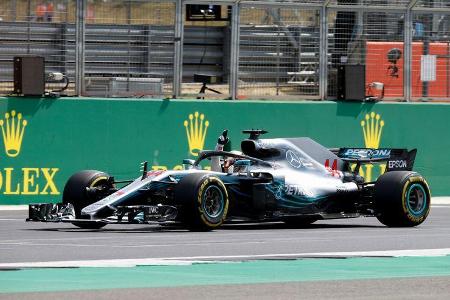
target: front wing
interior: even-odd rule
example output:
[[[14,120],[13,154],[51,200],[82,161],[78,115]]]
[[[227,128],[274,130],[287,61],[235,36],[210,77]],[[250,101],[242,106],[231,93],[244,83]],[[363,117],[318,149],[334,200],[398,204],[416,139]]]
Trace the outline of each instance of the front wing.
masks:
[[[143,223],[162,222],[171,221],[175,220],[178,214],[178,210],[175,206],[164,205],[146,206],[142,205],[130,206],[119,206],[112,216],[102,219],[77,219],[75,216],[75,211],[72,204],[37,203],[39,204],[29,204],[29,214],[26,221],[31,222],[49,222],[78,223],[97,223],[110,224]]]

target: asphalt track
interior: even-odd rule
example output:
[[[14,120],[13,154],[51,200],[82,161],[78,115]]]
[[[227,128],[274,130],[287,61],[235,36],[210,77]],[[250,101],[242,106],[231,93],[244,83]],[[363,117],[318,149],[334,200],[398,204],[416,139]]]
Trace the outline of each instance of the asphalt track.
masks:
[[[450,299],[450,201],[436,201],[426,222],[417,228],[386,228],[374,218],[318,221],[307,228],[291,228],[281,223],[228,225],[213,232],[189,232],[181,228],[152,225],[109,225],[101,230],[81,230],[69,224],[25,223],[26,211],[0,210],[0,270],[0,298],[23,299],[79,298],[94,299],[127,297],[162,298],[203,298],[260,299],[312,298],[417,299]]]

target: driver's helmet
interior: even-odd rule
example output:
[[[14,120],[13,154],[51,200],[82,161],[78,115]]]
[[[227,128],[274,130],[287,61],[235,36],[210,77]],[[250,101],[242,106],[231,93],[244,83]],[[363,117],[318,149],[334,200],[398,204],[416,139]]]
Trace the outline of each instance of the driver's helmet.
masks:
[[[225,173],[232,173],[240,171],[236,169],[234,165],[236,158],[234,157],[226,157],[224,160],[223,165],[223,169]],[[242,155],[242,152],[234,150],[229,152],[238,155]]]

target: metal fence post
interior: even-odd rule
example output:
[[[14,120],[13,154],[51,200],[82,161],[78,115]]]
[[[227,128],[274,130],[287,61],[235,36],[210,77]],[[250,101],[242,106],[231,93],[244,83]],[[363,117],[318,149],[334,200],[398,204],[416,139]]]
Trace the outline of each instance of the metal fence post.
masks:
[[[321,100],[326,100],[328,92],[328,54],[327,56],[328,50],[328,23],[327,18],[328,10],[325,4],[320,10],[320,36],[319,59],[319,95]]]
[[[182,77],[183,52],[183,32],[184,24],[183,15],[184,7],[183,0],[177,0],[175,4],[176,8],[175,18],[174,51],[174,63],[173,86],[173,98],[179,97],[181,93]]]
[[[416,4],[417,0],[411,2],[405,14],[404,31],[404,93],[405,101],[411,101],[411,93],[412,81],[411,77],[412,67],[412,24],[413,19],[412,16],[412,7]]]
[[[234,100],[238,98],[238,82],[239,60],[239,51],[240,29],[240,3],[238,2],[232,6],[231,31],[232,32],[231,36],[230,75],[230,91],[231,99]]]
[[[87,4],[87,0],[77,0],[76,5],[76,21],[75,25],[76,29],[76,41],[75,54],[75,90],[77,95],[81,95],[85,94],[85,84],[84,80],[85,66],[85,25]]]

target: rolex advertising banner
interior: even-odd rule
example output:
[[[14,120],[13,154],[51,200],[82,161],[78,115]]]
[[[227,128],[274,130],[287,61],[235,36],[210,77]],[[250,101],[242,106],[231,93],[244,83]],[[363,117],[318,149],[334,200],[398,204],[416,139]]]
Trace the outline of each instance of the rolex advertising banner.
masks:
[[[0,127],[2,132],[0,140],[0,205],[23,204],[41,202],[57,202],[61,200],[65,182],[76,170],[95,169],[105,171],[119,180],[133,179],[139,176],[140,163],[147,160],[151,169],[170,169],[183,168],[181,163],[184,158],[195,159],[201,150],[213,148],[221,132],[228,128],[232,149],[239,149],[240,141],[247,136],[240,132],[244,129],[264,129],[269,131],[267,138],[309,136],[327,147],[418,148],[415,169],[426,177],[430,184],[433,195],[450,195],[450,124],[450,105],[421,103],[364,103],[236,101],[162,100],[69,98],[57,99],[14,98],[0,98]],[[367,181],[374,180],[385,170],[383,163],[363,166],[360,171]]]

